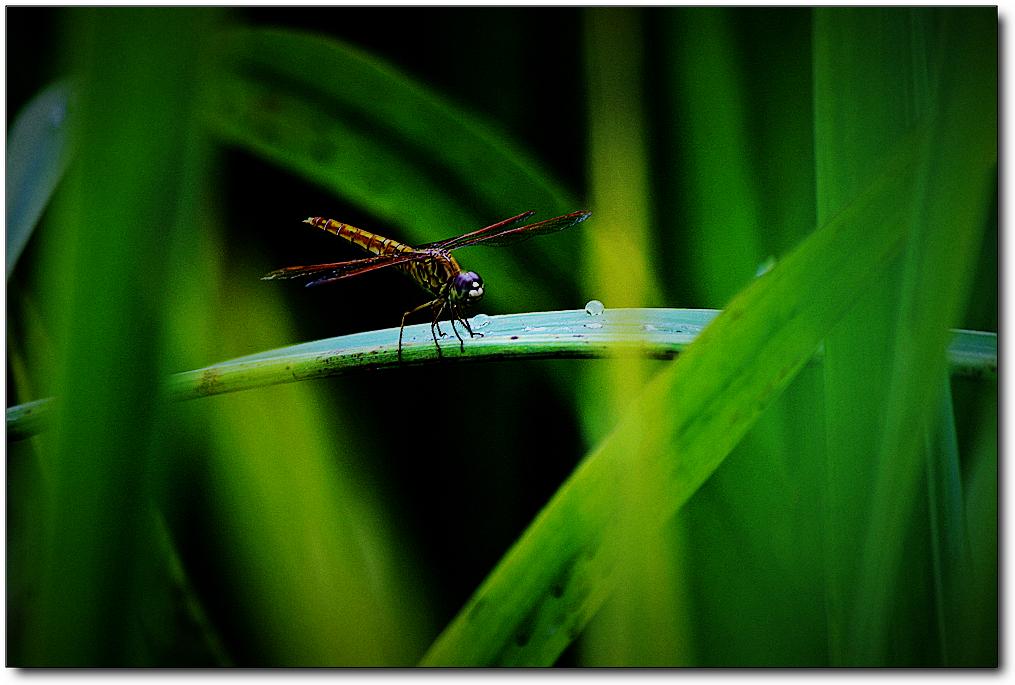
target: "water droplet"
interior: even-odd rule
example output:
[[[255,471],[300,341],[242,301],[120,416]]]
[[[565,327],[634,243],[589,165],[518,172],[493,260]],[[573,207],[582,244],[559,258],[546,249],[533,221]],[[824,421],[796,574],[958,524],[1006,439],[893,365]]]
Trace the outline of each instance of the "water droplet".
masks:
[[[597,300],[590,300],[585,306],[585,312],[591,316],[598,316],[603,314],[605,307],[601,301]]]
[[[475,328],[482,328],[490,324],[491,320],[489,316],[485,314],[480,313],[471,318],[471,325]]]
[[[599,329],[603,327],[603,324],[599,322],[591,322],[589,323],[584,324],[585,329],[586,328],[593,329]]]

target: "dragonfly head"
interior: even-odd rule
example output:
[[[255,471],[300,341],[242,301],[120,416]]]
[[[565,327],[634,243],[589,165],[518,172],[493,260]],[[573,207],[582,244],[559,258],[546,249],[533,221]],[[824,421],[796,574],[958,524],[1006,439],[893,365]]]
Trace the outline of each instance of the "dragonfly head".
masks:
[[[477,302],[483,297],[484,291],[482,278],[476,273],[471,271],[458,274],[454,279],[452,285],[452,296],[456,301],[471,302]]]

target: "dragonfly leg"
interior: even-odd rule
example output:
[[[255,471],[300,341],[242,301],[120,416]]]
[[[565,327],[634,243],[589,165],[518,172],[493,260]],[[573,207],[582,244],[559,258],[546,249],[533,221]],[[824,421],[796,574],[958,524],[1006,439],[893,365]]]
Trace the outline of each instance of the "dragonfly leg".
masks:
[[[463,324],[470,335],[470,337],[484,337],[484,334],[480,332],[475,332],[471,329],[471,325],[469,323],[468,318],[463,316],[460,319]]]
[[[458,314],[455,310],[454,305],[452,305],[451,323],[453,331],[458,339],[460,343],[460,349],[464,354],[464,342],[455,325],[456,318],[458,318]]]
[[[455,322],[456,320],[462,323],[471,337],[482,336],[482,334],[477,334],[473,332],[467,318],[460,307],[456,307],[455,303],[451,303],[452,313],[452,326],[460,342],[460,349],[464,354],[464,342],[462,338],[455,327]]]
[[[444,298],[438,298],[431,303],[433,308],[433,318],[431,326],[431,331],[438,354],[438,359],[442,358],[441,348],[439,344],[435,330],[440,333],[442,338],[446,335],[440,330],[439,323],[439,318],[448,303]]]
[[[441,350],[435,330],[436,326],[436,320],[431,325],[431,329],[432,335],[437,352],[438,359],[442,359],[442,354]]]
[[[434,301],[427,302],[413,309],[408,311],[403,314],[399,333],[398,353],[398,360],[400,364],[402,360],[402,344],[405,324],[406,320],[409,316],[426,308],[435,306],[440,300],[432,300]],[[437,344],[438,356],[440,356],[440,348]],[[434,336],[435,343],[436,345],[436,336]]]

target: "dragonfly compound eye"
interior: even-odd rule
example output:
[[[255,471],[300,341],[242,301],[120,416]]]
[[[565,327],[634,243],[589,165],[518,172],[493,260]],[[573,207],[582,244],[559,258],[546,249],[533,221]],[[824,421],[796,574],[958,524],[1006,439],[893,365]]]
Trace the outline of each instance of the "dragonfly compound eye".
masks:
[[[474,272],[465,272],[456,276],[454,282],[454,290],[458,299],[468,301],[477,301],[483,297],[484,291],[482,278]]]

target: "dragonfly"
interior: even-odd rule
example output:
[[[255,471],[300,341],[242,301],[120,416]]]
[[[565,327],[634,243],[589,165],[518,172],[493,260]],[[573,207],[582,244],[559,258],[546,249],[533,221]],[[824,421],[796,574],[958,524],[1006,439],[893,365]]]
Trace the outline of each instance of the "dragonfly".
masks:
[[[445,312],[449,315],[452,328],[464,353],[464,340],[456,326],[456,321],[461,324],[471,337],[483,336],[473,331],[466,315],[470,307],[482,299],[485,292],[484,280],[475,272],[463,270],[451,252],[457,249],[474,245],[499,246],[511,245],[539,235],[549,234],[575,226],[591,216],[591,212],[582,210],[529,224],[521,223],[536,213],[530,210],[474,231],[416,247],[331,219],[320,217],[309,217],[303,222],[342,238],[371,254],[373,256],[332,263],[285,267],[266,274],[261,280],[310,278],[307,287],[320,286],[391,267],[407,275],[431,295],[432,299],[404,313],[399,332],[398,359],[401,363],[404,330],[408,317],[430,308],[432,316],[431,331],[439,359],[442,351],[437,336],[446,337],[439,323]]]

